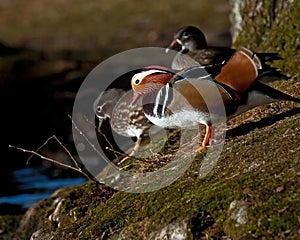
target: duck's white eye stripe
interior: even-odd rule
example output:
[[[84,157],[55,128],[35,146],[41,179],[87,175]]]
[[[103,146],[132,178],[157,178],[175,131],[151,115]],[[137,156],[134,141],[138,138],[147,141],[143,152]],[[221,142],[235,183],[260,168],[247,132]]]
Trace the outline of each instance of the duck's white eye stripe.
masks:
[[[180,39],[176,39],[177,43],[181,45],[183,45],[182,41]]]
[[[144,71],[140,73],[135,74],[133,78],[134,80],[134,84],[136,80],[136,79],[140,79],[141,80],[145,77],[154,73],[165,73],[164,71],[155,69],[151,69],[151,70]]]

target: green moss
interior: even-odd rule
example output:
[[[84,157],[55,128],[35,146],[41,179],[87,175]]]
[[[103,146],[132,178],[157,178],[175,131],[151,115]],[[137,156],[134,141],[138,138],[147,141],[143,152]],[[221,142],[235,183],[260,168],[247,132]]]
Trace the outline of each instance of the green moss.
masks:
[[[128,238],[137,239],[144,239],[154,231],[169,223],[182,221],[189,218],[189,224],[193,237],[199,237],[207,235],[213,238],[220,238],[227,235],[234,239],[257,238],[271,239],[284,233],[291,236],[298,231],[297,212],[298,207],[297,200],[299,196],[299,184],[297,180],[297,173],[295,169],[299,169],[299,162],[295,160],[293,154],[288,154],[283,146],[282,133],[297,126],[297,117],[295,116],[289,119],[285,119],[276,124],[276,127],[271,125],[262,129],[257,129],[248,134],[227,140],[224,149],[231,146],[232,150],[225,153],[221,157],[216,167],[207,177],[199,179],[194,172],[199,169],[201,161],[194,161],[191,167],[185,175],[171,185],[156,192],[137,194],[133,194],[113,191],[106,187],[90,182],[78,187],[72,187],[60,193],[65,200],[63,214],[68,215],[71,211],[76,211],[76,220],[66,220],[62,219],[60,228],[52,227],[56,234],[54,239],[61,239],[66,236],[72,239],[93,239],[118,233],[122,231]],[[245,225],[239,226],[230,218],[229,205],[234,199],[247,201],[249,205],[247,212],[250,221]],[[300,136],[289,131],[284,139],[289,139],[285,149],[293,149],[298,147],[296,139]],[[262,135],[267,136],[263,142],[267,147],[256,147]],[[284,185],[286,189],[281,192],[276,192],[276,187]],[[276,151],[276,157],[270,159],[267,154]],[[254,165],[260,165],[255,169],[249,167]],[[250,144],[240,144],[242,140]],[[235,157],[238,152],[241,158]]]
[[[15,232],[18,227],[20,222],[22,218],[22,215],[2,215],[4,216],[0,216],[0,227],[1,225],[0,232],[0,238],[3,239],[10,239],[11,235]]]
[[[227,235],[233,239],[251,239],[251,233],[250,235],[248,230],[247,232],[247,228],[246,226],[242,226],[236,225],[236,222],[232,220],[227,220],[224,224],[224,231]]]

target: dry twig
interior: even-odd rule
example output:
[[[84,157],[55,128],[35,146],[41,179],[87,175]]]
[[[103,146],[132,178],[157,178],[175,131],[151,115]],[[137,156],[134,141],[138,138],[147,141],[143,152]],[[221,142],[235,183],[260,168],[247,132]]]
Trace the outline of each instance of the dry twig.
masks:
[[[84,118],[84,119],[97,130],[97,132],[103,136],[105,140],[109,145],[111,147],[106,147],[106,150],[108,150],[114,153],[115,157],[116,158],[120,157],[116,154],[118,154],[122,156],[127,157],[128,155],[118,151],[114,150],[113,146],[107,138],[105,134],[100,130],[102,129],[97,128],[94,124],[94,123],[89,120],[85,115]],[[73,123],[73,121],[73,119],[72,121],[70,114],[69,117]],[[75,125],[73,124],[74,126],[75,128]],[[90,142],[89,144],[91,144]]]
[[[32,158],[32,156],[35,155],[45,160],[56,164],[67,168],[78,172],[82,174],[87,178],[91,180],[95,181],[97,181],[93,178],[88,174],[81,169],[78,165],[78,164],[74,158],[72,157],[76,163],[76,167],[71,166],[67,164],[62,163],[56,160],[45,156],[33,150],[29,150],[19,147],[11,145],[8,146],[10,147],[19,150],[26,153],[30,153],[33,155],[31,156],[29,157]],[[53,136],[49,138],[48,138],[44,144],[40,147],[37,149],[39,150],[48,142],[49,142],[50,139],[54,138]],[[28,159],[27,162],[28,164],[28,162],[30,159]],[[55,139],[57,139],[56,136]]]

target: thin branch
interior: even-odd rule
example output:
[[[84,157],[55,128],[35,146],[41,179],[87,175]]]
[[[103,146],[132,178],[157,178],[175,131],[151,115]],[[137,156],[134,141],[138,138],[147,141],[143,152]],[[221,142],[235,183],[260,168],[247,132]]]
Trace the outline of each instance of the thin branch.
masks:
[[[111,147],[106,147],[106,149],[111,151],[115,154],[115,158],[119,158],[118,157],[117,153],[118,154],[122,156],[127,157],[128,155],[124,153],[122,153],[118,151],[114,150],[113,146],[107,138],[105,134],[98,128],[94,125],[94,123],[90,121],[87,117],[87,116],[84,115],[84,119],[94,127],[97,131],[99,133],[103,136],[105,140],[109,145]]]
[[[96,178],[90,176],[89,174],[82,170],[78,163],[71,153],[61,141],[54,135],[50,136],[45,142],[34,151],[11,145],[8,147],[13,148],[21,151],[27,153],[31,153],[31,156],[27,159],[26,164],[28,164],[30,160],[31,160],[33,156],[37,156],[45,160],[53,163],[66,168],[73,170],[82,174],[87,178],[93,181],[99,182],[95,179]],[[75,165],[75,167],[69,165],[58,161],[52,158],[47,157],[37,152],[40,151],[51,139],[54,139],[64,150],[68,156],[73,162]],[[95,146],[79,128],[70,115],[68,115],[76,131],[82,136],[98,155],[104,159],[108,164],[109,162],[106,158]],[[112,149],[111,149],[107,148],[115,153],[118,152]],[[92,123],[86,118],[85,116],[85,120],[90,123]],[[107,139],[106,139],[109,144],[111,145]],[[101,135],[102,133],[105,138],[105,136],[102,132]]]
[[[92,147],[94,151],[108,163],[110,162],[108,161],[107,161],[105,156],[103,156],[103,155],[95,146],[79,128],[70,115],[67,116],[70,118],[70,119],[72,123],[72,124],[77,132],[85,139],[88,144]]]
[[[39,153],[32,150],[29,150],[15,146],[11,145],[8,146],[11,148],[13,148],[21,151],[27,153],[32,153],[30,154],[35,155],[45,160],[56,164],[70,169],[78,172],[82,174],[87,178],[91,180],[96,181],[95,179],[91,178],[88,174],[84,172],[79,168],[74,167],[60,162],[54,159],[47,157],[44,156],[40,154]],[[52,137],[49,138],[49,139],[50,140]]]
[[[54,139],[64,150],[75,165],[80,172],[84,172],[81,167],[79,165],[77,160],[76,162],[76,160],[70,152],[65,146],[57,137],[56,135],[53,135],[47,139],[38,149],[33,152],[37,152],[36,153],[40,150],[51,140]],[[34,155],[36,155],[37,154],[32,154],[27,160],[26,164],[28,164],[31,159]],[[92,179],[90,176],[89,179]]]
[[[110,151],[114,153],[115,153],[116,158],[118,158],[117,154],[116,156],[117,153],[122,156],[123,155],[125,157],[129,156],[125,153],[123,153],[113,149],[113,148],[106,147],[105,149]]]
[[[53,135],[47,139],[42,145],[35,150],[35,152],[39,152],[39,150],[40,150],[53,138],[54,138],[55,135]],[[29,162],[35,154],[33,154],[27,159],[26,164],[27,166],[29,163]]]
[[[109,140],[108,140],[106,136],[101,130],[101,129],[96,130],[104,137],[105,141],[109,144],[110,148],[108,147],[106,147],[106,149],[112,151],[114,154],[116,159],[117,158],[118,158],[117,152],[118,153],[122,155],[124,154],[122,153],[121,153],[115,150],[114,149],[112,145]]]
[[[82,168],[78,165],[78,163],[70,152],[62,143],[55,135],[53,136],[54,138],[65,151],[70,158],[74,163],[77,168],[80,169]]]

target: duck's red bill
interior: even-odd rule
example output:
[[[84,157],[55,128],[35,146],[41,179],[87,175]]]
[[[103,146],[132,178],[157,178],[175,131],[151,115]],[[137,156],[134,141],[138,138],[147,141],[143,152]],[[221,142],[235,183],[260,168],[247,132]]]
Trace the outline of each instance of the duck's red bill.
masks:
[[[172,49],[173,50],[180,50],[181,49],[181,45],[176,38],[175,41],[174,39],[166,50],[166,52],[167,52]]]
[[[133,97],[131,102],[131,106],[134,105],[141,95],[141,94],[134,92],[133,93]]]

